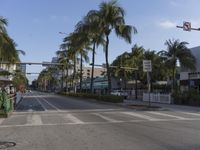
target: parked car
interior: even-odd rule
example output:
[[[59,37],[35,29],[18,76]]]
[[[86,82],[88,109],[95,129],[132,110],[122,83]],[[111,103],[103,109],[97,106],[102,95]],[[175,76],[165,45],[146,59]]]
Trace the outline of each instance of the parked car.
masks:
[[[112,91],[111,94],[111,95],[122,96],[126,99],[128,97],[128,93],[126,91],[118,90],[114,90],[116,91]]]

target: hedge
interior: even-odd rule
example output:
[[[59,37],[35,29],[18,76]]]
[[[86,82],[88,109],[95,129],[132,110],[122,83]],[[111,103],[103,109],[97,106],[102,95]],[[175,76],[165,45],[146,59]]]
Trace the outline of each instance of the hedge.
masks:
[[[187,92],[181,93],[177,93],[173,95],[174,101],[175,104],[184,105],[196,106],[200,106],[200,94],[192,90]]]
[[[100,95],[89,93],[59,93],[59,94],[68,96],[77,97],[85,98],[90,99],[95,99],[99,101],[109,102],[114,103],[122,103],[124,98],[122,96],[110,95]]]

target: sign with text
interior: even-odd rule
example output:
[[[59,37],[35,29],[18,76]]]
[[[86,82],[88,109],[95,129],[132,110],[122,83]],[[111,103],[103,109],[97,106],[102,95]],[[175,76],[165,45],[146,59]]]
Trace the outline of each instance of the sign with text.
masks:
[[[143,60],[143,71],[146,72],[152,72],[152,67],[151,60]]]

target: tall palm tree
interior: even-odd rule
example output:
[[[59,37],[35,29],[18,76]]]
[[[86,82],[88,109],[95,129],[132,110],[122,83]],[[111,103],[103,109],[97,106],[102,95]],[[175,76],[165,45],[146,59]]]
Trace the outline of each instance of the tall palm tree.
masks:
[[[70,62],[70,58],[68,58],[67,50],[61,50],[56,52],[58,59],[58,63],[62,64],[59,66],[59,68],[62,72],[62,81],[65,77],[66,88],[66,92],[68,92],[68,82],[69,72],[69,68],[70,70],[72,66]],[[63,71],[66,70],[66,75],[64,78]],[[62,86],[63,88],[63,85]]]
[[[1,34],[2,32],[6,33],[7,32],[5,26],[9,25],[8,24],[8,23],[7,19],[6,19],[1,16],[0,17],[0,30]]]
[[[167,50],[165,51],[160,51],[159,53],[165,60],[167,66],[171,66],[170,67],[172,71],[172,76],[173,82],[172,87],[173,91],[175,87],[175,78],[177,63],[179,62],[181,67],[187,68],[193,70],[197,69],[196,68],[196,60],[195,58],[188,47],[187,46],[188,43],[184,41],[182,42],[181,42],[178,40],[170,40],[170,39],[166,41],[165,44],[167,46]]]
[[[98,47],[100,45],[105,45],[105,42],[103,32],[100,31],[99,28],[100,19],[97,16],[98,11],[94,10],[90,10],[87,15],[83,18],[84,19],[77,24],[77,29],[82,32],[86,33],[90,40],[89,41],[92,46],[92,67],[91,78],[90,87],[90,91],[91,93],[95,92],[93,90],[94,72],[95,59],[96,47]]]
[[[13,39],[11,39],[7,33],[6,28],[6,27],[8,23],[6,19],[2,17],[0,17],[0,61],[6,61],[12,63],[13,63],[17,61],[19,61],[18,51],[16,49],[16,44]]]
[[[108,56],[109,37],[113,29],[114,29],[117,36],[122,38],[129,43],[131,43],[131,34],[133,30],[133,33],[137,33],[137,31],[135,27],[128,25],[125,24],[125,21],[124,16],[125,12],[123,8],[118,5],[117,1],[112,1],[108,2],[102,2],[99,7],[100,7],[100,9],[96,16],[99,16],[100,21],[99,25],[100,29],[100,31],[104,33],[106,39],[105,50],[105,55],[107,72],[108,80],[108,91],[110,94],[111,90],[111,78],[109,65]]]

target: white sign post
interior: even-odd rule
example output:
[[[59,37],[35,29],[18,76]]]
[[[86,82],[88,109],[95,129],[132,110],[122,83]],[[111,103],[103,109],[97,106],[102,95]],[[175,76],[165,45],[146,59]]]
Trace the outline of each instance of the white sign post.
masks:
[[[149,72],[152,72],[152,67],[151,60],[143,60],[143,71],[146,72],[147,72],[147,80],[148,86],[149,100],[149,107],[151,105],[150,100],[150,89],[151,91],[150,86],[150,79],[151,81]]]

